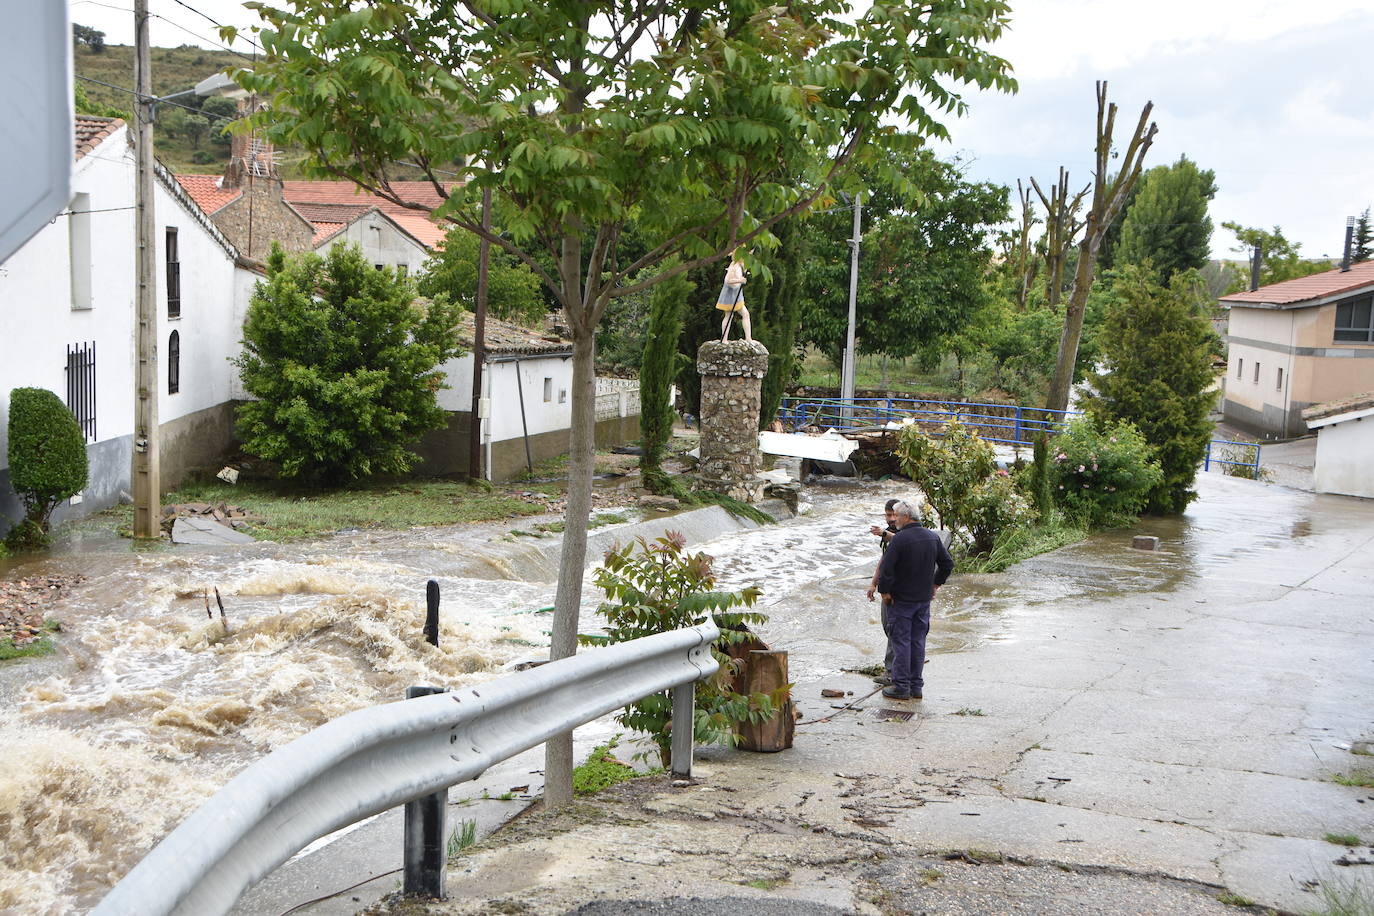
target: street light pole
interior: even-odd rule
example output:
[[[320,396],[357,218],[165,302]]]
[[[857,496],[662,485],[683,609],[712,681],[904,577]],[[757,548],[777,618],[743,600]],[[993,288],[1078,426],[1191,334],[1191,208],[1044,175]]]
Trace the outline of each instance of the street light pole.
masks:
[[[147,0],[135,0],[135,92],[136,218],[136,316],[135,413],[132,467],[134,510],[134,537],[155,538],[161,535],[158,399],[159,395],[156,348],[157,320],[155,300],[156,277],[153,153],[153,120],[156,100],[153,96],[150,69],[149,17]]]
[[[490,410],[482,395],[483,374],[485,358],[485,323],[488,295],[488,277],[490,253],[490,243],[487,236],[480,236],[477,285],[475,297],[473,355],[474,364],[471,402],[468,477],[471,481],[482,478],[481,459],[481,426]],[[482,227],[485,232],[491,232],[492,191],[488,188],[484,188],[482,200]]]
[[[846,403],[841,415],[847,419],[851,414],[851,406],[855,393],[855,376],[856,362],[855,343],[856,309],[861,231],[862,192],[857,192],[853,201],[853,236],[849,241],[851,249],[851,268],[849,290],[847,334],[842,368],[841,399]]]

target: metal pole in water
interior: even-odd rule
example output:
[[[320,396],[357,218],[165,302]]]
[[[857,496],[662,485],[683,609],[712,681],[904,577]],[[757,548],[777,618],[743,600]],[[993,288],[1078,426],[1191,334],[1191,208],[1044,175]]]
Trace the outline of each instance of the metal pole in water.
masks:
[[[404,805],[404,867],[403,894],[441,899],[446,896],[445,814],[447,805],[447,790],[443,789]],[[426,587],[426,616],[424,626],[425,640],[437,648],[439,641],[439,616],[440,588],[436,580],[430,579]],[[445,692],[443,687],[413,686],[406,689],[407,699]]]

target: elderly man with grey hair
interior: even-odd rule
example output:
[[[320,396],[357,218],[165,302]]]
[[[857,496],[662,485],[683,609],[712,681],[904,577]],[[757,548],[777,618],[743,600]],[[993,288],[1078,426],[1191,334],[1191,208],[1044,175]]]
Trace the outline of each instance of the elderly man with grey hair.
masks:
[[[955,565],[938,533],[914,523],[914,511],[906,501],[899,501],[893,508],[897,530],[883,555],[878,571],[878,589],[888,606],[889,638],[892,651],[892,684],[883,690],[883,696],[898,700],[921,699],[923,695],[923,669],[927,636],[929,631],[931,602],[940,585],[946,582]]]

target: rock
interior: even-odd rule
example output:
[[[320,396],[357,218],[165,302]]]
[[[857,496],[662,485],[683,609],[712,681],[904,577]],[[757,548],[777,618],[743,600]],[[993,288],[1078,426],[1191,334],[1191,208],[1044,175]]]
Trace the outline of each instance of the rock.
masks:
[[[683,779],[675,779],[669,784],[674,788],[684,788],[691,787],[693,783],[689,780]]]
[[[1159,538],[1154,536],[1133,536],[1131,547],[1135,549],[1154,551],[1158,549],[1159,543]]]
[[[820,693],[823,698],[840,698],[846,695],[844,690],[827,688],[823,688]]]
[[[640,508],[655,510],[674,510],[680,508],[680,501],[676,498],[667,496],[649,495],[645,495],[639,498],[638,504]]]
[[[1358,740],[1352,743],[1350,750],[1352,754],[1364,756],[1374,756],[1374,741],[1368,740]]]

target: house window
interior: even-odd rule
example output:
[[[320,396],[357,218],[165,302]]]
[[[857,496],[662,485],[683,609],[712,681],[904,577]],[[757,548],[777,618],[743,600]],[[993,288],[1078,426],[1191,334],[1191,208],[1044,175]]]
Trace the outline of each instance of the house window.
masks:
[[[385,269],[385,265],[381,263],[375,263],[374,266],[375,270],[381,271]]]
[[[76,419],[86,441],[96,441],[96,383],[95,341],[88,344],[68,345],[66,349],[66,404]]]
[[[1277,369],[1276,390],[1281,391],[1283,390],[1283,374],[1284,370],[1281,367]]]
[[[174,394],[179,392],[180,359],[180,343],[179,332],[174,330],[170,334],[167,351],[168,393]]]
[[[1236,379],[1242,379],[1243,375],[1243,366],[1244,362],[1243,358],[1238,358],[1237,362]]]
[[[543,401],[547,403],[552,401],[553,393],[551,377],[545,377],[543,381]]]
[[[173,227],[167,227],[165,233],[166,286],[167,300],[167,314],[170,319],[180,317],[181,313],[180,278],[180,265],[178,251],[178,230]]]
[[[89,309],[93,307],[92,288],[92,239],[90,194],[74,194],[69,207],[71,212],[68,218],[69,242],[69,264],[71,288],[71,308],[76,309]]]
[[[1366,343],[1374,342],[1374,293],[1337,303],[1334,336],[1335,341]]]
[[[1253,379],[1254,383],[1259,384],[1261,367],[1260,363],[1256,362],[1254,368],[1254,375]]]

